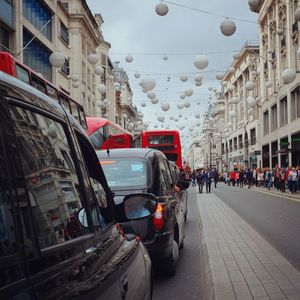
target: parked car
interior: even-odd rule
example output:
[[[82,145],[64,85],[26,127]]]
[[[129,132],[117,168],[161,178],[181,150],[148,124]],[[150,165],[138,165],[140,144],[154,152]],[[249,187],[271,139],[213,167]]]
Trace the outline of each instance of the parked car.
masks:
[[[113,149],[108,152],[103,150],[96,151],[109,185],[115,195],[114,199],[116,204],[120,204],[126,195],[133,193],[151,193],[158,197],[158,206],[154,216],[150,219],[138,221],[124,222],[122,225],[125,232],[133,232],[139,234],[145,245],[155,266],[169,275],[174,275],[176,271],[176,263],[179,257],[179,249],[183,244],[185,232],[187,209],[187,193],[185,190],[190,183],[180,180],[178,168],[172,162],[168,161],[166,157],[161,151],[147,148],[132,148],[130,149]],[[175,191],[175,185],[181,188],[180,192]]]
[[[151,262],[146,249],[135,235],[125,235],[117,224],[116,207],[102,169],[92,145],[79,123],[56,102],[36,89],[0,72],[0,299],[144,299],[151,299],[152,292],[151,269]],[[139,219],[145,220],[156,211],[157,203],[154,195],[136,194],[127,196],[118,210],[119,219],[126,220]],[[137,202],[142,213],[137,210]]]

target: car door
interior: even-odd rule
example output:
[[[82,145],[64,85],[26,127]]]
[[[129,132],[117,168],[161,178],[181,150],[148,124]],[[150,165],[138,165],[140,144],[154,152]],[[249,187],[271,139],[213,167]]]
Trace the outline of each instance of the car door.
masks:
[[[16,148],[13,131],[8,114],[7,106],[5,104],[5,100],[0,94],[0,299],[35,299],[34,291],[29,281],[26,276],[26,268],[24,262],[24,254],[26,250],[26,241],[22,239],[20,224],[17,212],[17,191],[22,190],[22,186],[18,185],[21,177],[20,170],[16,166],[15,162]]]
[[[172,194],[176,199],[176,218],[179,229],[179,246],[184,236],[184,229],[185,231],[184,224],[184,205],[182,195],[182,191],[178,192],[175,192],[172,188]],[[172,187],[176,185],[178,181],[174,180],[174,174],[172,170],[171,162],[166,159],[164,161],[165,167],[165,171],[167,179]]]
[[[151,262],[147,251],[143,246],[139,238],[134,235],[130,234],[125,237],[120,245],[117,253],[111,257],[109,264],[115,277],[114,285],[112,285],[111,290],[104,293],[102,299],[116,299],[116,294],[121,295],[122,299],[150,299],[152,287],[151,268]],[[105,178],[102,168],[100,166],[99,161],[93,149],[81,135],[77,134],[81,152],[88,172],[87,177],[88,175],[92,188],[92,194],[94,194],[101,211],[101,215],[106,216],[105,209],[111,209],[111,215],[114,215],[113,203],[114,202],[107,184]],[[109,235],[110,226],[106,226],[106,223],[101,223],[101,230],[105,235],[106,231]],[[100,180],[103,184],[105,191],[99,184]],[[111,296],[110,292],[114,292]]]
[[[91,172],[97,167],[97,159],[92,151],[87,157],[95,156],[93,162],[80,154],[73,135],[68,126],[63,120],[36,108],[26,107],[15,99],[10,99],[9,111],[15,133],[15,139],[17,147],[15,161],[23,177],[19,178],[17,193],[17,203],[19,218],[22,228],[22,236],[24,243],[25,266],[29,281],[34,288],[36,297],[40,299],[123,299],[131,290],[132,284],[126,278],[128,266],[139,257],[139,244],[138,240],[127,241],[118,231],[115,225],[115,221],[113,205],[102,185],[104,179],[97,176],[96,172]],[[99,214],[106,222],[100,226],[94,222],[91,212],[96,203],[96,198],[98,204],[102,206]],[[79,210],[84,207],[87,212],[88,227],[84,227],[80,225],[76,217]],[[132,272],[138,273],[141,266],[140,260]],[[95,180],[94,186],[90,183]]]

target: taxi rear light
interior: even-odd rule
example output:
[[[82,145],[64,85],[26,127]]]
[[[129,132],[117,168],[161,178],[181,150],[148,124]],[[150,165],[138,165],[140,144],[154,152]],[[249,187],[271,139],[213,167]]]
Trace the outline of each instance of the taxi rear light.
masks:
[[[164,207],[160,204],[158,204],[157,207],[156,211],[155,211],[153,220],[153,224],[155,228],[155,229],[160,230],[163,228],[164,224]]]
[[[114,164],[117,162],[115,161],[100,161],[99,163],[102,165]]]

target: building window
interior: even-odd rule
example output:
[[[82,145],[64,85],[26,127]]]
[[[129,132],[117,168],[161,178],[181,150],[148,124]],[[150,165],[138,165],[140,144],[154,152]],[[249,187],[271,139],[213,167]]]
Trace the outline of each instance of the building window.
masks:
[[[65,59],[65,63],[64,64],[61,68],[61,72],[65,75],[68,76],[69,74],[69,69],[70,71],[69,64],[69,59]]]
[[[252,128],[250,131],[250,145],[255,145],[256,143],[256,128]]]
[[[26,19],[38,30],[40,30],[52,17],[52,13],[50,9],[44,4],[44,1],[36,0],[23,0],[23,14]],[[41,31],[42,34],[51,41],[52,39],[52,22],[50,21]]]
[[[69,34],[68,29],[61,21],[60,23],[60,36],[64,42],[68,45],[69,45]]]
[[[287,119],[288,115],[287,110],[287,97],[283,98],[280,102],[280,125],[281,127],[285,125],[286,125],[288,120]]]
[[[269,133],[269,111],[265,111],[263,114],[263,131],[264,135],[270,134]]]
[[[300,87],[297,87],[293,92],[292,90],[291,97],[291,119],[292,121],[296,119],[300,118]]]
[[[0,18],[1,20],[12,28],[14,28],[13,20],[14,21],[13,15],[14,13],[13,1],[12,0],[4,0],[0,1]]]
[[[277,104],[276,104],[272,106],[271,109],[271,131],[272,131],[276,130],[278,126],[277,117]]]
[[[23,61],[25,65],[29,66],[29,67],[37,72],[41,73],[47,80],[52,81],[52,67],[49,61],[49,57],[51,53],[52,52],[36,39],[35,39],[24,49],[23,54]],[[33,37],[28,31],[24,29],[23,32],[23,47],[28,44],[28,43],[32,38]]]
[[[232,152],[232,140],[230,140],[229,143],[229,152]]]
[[[234,140],[234,151],[238,150],[237,149],[237,137],[235,137]]]
[[[242,149],[243,147],[243,139],[242,135],[239,135],[238,139],[239,149]]]
[[[5,30],[4,28],[0,27],[0,51],[9,51],[10,49],[10,44],[9,39],[10,35],[9,31]]]

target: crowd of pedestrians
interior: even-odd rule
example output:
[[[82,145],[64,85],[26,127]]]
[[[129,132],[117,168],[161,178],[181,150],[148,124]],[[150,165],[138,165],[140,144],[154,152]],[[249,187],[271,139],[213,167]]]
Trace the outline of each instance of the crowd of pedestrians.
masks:
[[[291,194],[296,193],[300,190],[300,166],[296,167],[298,168],[293,167],[281,168],[277,166],[273,169],[269,168],[258,168],[253,170],[251,169],[244,170],[242,169],[235,169],[229,172],[224,172],[222,175],[224,182],[229,185],[243,187],[246,183],[250,189],[254,185],[257,187],[261,187],[265,188],[269,190],[273,188],[283,193],[287,191]]]
[[[193,171],[191,175],[192,186],[196,187],[196,185],[198,185],[199,191],[199,193],[203,193],[204,186],[205,188],[206,193],[210,193],[211,191],[211,186],[213,181],[213,183],[215,188],[217,188],[217,184],[219,180],[219,173],[214,169],[205,169],[203,170]]]

